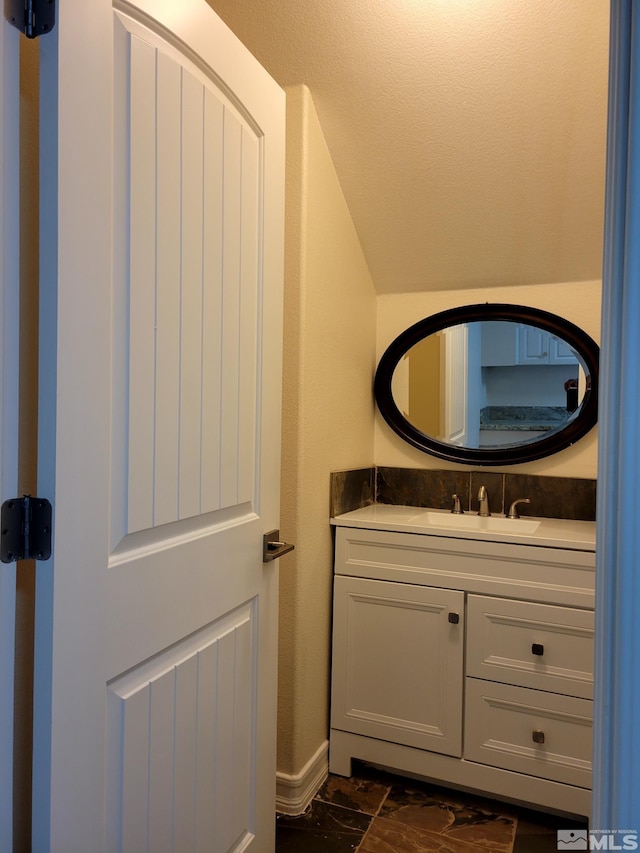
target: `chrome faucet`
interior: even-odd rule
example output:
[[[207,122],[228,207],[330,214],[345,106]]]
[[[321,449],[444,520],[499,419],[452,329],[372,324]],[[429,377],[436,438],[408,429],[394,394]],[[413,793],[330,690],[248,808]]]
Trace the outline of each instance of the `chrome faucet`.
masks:
[[[510,506],[507,518],[512,519],[516,519],[520,518],[517,506],[521,503],[528,504],[532,503],[529,498],[525,498],[523,499],[517,499],[512,502]]]
[[[456,494],[452,495],[453,502],[453,506],[450,513],[457,514],[464,514],[464,510],[461,508],[460,497]]]
[[[481,485],[478,494],[479,506],[478,515],[482,517],[486,517],[490,516],[489,504],[488,497],[486,489],[484,485]]]

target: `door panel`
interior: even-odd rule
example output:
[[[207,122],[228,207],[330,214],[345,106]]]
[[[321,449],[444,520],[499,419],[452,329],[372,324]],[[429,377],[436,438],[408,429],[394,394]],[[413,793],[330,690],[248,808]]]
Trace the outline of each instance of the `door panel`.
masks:
[[[256,601],[252,601],[113,682],[108,687],[108,827],[122,827],[121,849],[126,851],[188,849],[231,849],[250,839],[252,820],[251,789],[251,744],[256,722],[252,709],[256,708],[254,665],[257,661]]]
[[[258,316],[259,187],[262,180],[259,139],[246,120],[242,120],[217,85],[186,60],[164,53],[161,40],[156,47],[138,37],[134,22],[124,16],[116,16],[116,56],[132,69],[129,84],[117,92],[115,116],[124,150],[119,154],[127,184],[115,222],[123,226],[121,267],[128,263],[128,287],[122,291],[114,313],[130,318],[127,333],[129,356],[117,377],[116,397],[128,395],[127,423],[114,425],[115,432],[127,432],[125,494],[116,498],[128,507],[126,529],[112,533],[112,542],[119,543],[121,536],[216,510],[255,502],[257,379],[256,331]]]
[[[37,639],[39,660],[35,830],[40,850],[273,850],[275,813],[275,687],[277,631],[277,571],[262,564],[262,533],[278,525],[279,483],[284,98],[281,91],[201,0],[170,4],[154,0],[111,6],[101,1],[59,13],[56,50],[42,63],[43,75],[57,75],[59,112],[46,118],[58,138],[57,175],[71,174],[48,189],[43,206],[54,205],[58,223],[56,276],[42,285],[54,291],[57,338],[44,334],[42,372],[55,387],[57,405],[42,405],[43,473],[55,500],[54,571],[39,578]],[[81,126],[81,146],[92,145],[92,163],[78,162],[79,78],[99,79],[92,127]],[[91,33],[90,50],[77,33]],[[55,445],[47,444],[54,424]]]

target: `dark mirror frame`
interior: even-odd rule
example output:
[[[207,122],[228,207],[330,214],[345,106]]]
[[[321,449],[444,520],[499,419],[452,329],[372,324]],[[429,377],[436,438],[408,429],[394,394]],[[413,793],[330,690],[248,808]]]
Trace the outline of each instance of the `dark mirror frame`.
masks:
[[[421,320],[400,334],[389,346],[381,358],[375,375],[374,396],[381,414],[389,426],[402,438],[414,447],[448,461],[486,465],[500,465],[524,463],[549,456],[572,445],[587,434],[597,422],[598,394],[599,347],[588,334],[572,323],[549,312],[529,307],[499,303],[485,303],[450,309]],[[457,446],[440,441],[421,432],[404,417],[396,405],[392,393],[392,378],[397,365],[410,348],[427,337],[450,326],[483,320],[488,321],[498,320],[533,326],[557,336],[574,349],[582,363],[589,381],[577,416],[565,426],[544,434],[542,439],[530,439],[520,444],[481,448],[473,448]]]

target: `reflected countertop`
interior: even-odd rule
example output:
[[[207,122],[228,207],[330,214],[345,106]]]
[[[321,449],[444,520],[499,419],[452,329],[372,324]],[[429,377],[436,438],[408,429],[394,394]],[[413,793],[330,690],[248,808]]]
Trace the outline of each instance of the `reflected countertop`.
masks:
[[[547,431],[555,429],[567,423],[571,416],[566,407],[546,406],[486,406],[480,412],[480,430]]]

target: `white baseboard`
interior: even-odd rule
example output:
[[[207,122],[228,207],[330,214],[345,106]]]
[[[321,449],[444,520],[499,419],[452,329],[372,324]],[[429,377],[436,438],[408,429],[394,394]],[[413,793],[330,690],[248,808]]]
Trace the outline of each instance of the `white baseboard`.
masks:
[[[328,776],[328,755],[329,741],[326,740],[297,775],[293,775],[277,772],[276,777],[276,812],[292,816],[302,814]]]

